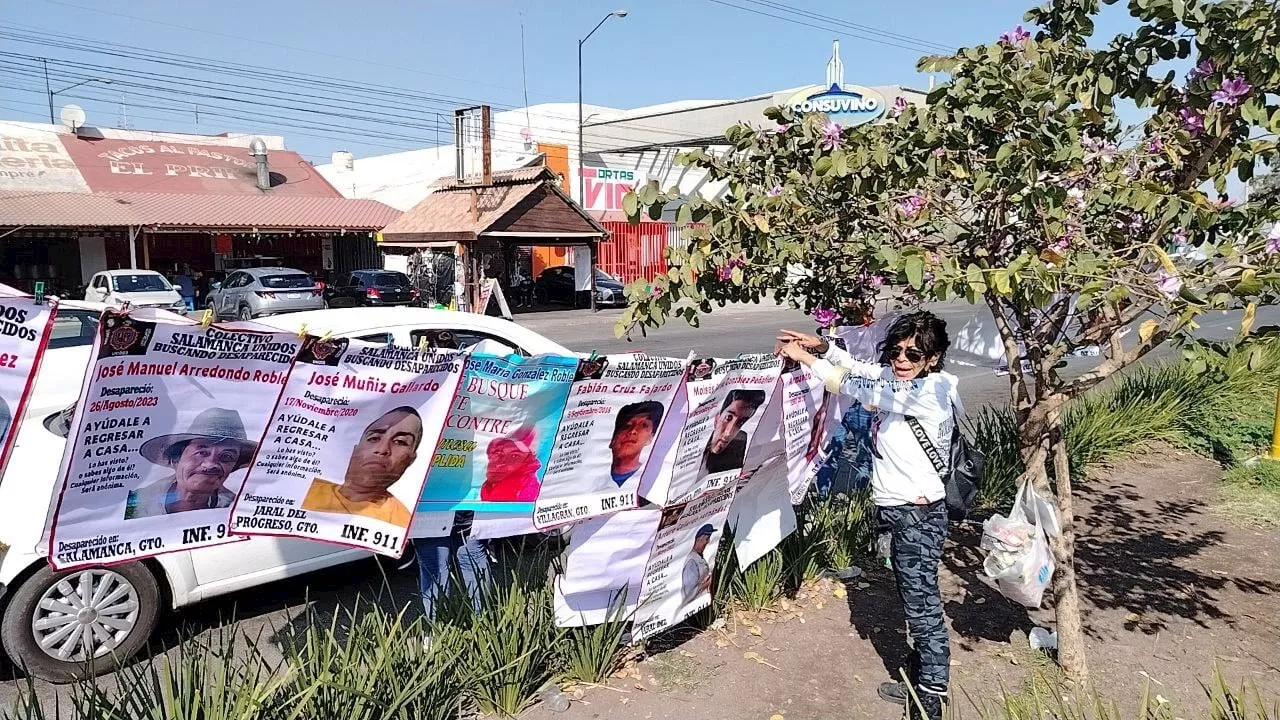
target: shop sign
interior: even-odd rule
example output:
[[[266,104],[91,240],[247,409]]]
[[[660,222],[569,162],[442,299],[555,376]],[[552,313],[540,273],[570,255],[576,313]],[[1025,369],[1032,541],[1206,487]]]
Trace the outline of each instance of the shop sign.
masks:
[[[845,127],[851,127],[872,122],[884,116],[886,103],[882,95],[873,89],[857,85],[848,85],[844,87],[834,84],[827,88],[820,86],[812,86],[796,93],[786,101],[786,105],[796,114],[805,114],[815,112],[825,114],[832,121],[840,124]]]
[[[88,193],[89,188],[77,167],[54,132],[29,128],[14,124],[0,123],[0,191],[39,192],[69,192]]]
[[[588,210],[611,211],[622,211],[622,198],[643,183],[636,171],[603,167],[584,167],[582,170],[584,181],[583,185],[584,195],[583,207]]]

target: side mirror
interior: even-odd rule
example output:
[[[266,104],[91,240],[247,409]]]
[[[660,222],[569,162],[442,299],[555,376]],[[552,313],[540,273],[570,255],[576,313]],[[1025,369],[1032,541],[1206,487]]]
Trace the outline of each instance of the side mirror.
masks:
[[[211,291],[215,291],[220,290],[221,286],[220,282],[215,281],[210,284]]]

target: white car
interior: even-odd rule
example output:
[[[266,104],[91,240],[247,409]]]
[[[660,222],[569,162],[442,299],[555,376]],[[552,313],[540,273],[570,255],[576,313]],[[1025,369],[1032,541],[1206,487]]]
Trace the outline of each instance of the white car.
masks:
[[[95,274],[86,288],[84,301],[101,303],[117,307],[123,306],[126,302],[133,307],[161,308],[181,312],[186,311],[186,304],[181,295],[165,277],[158,272],[149,270],[127,269],[106,271]]]
[[[366,552],[308,540],[260,537],[241,543],[183,551],[115,566],[55,572],[48,566],[40,541],[54,490],[70,417],[89,359],[102,305],[66,301],[60,306],[51,340],[9,464],[0,486],[0,640],[8,657],[33,676],[63,682],[88,676],[86,649],[95,657],[94,674],[113,670],[112,657],[123,662],[144,647],[164,606],[177,608],[212,597],[371,556]],[[524,355],[573,353],[547,338],[504,319],[466,313],[416,308],[354,308],[306,312],[263,318],[259,323],[296,332],[304,323],[310,332],[414,347],[427,334],[442,347],[451,339],[462,349],[486,339]]]

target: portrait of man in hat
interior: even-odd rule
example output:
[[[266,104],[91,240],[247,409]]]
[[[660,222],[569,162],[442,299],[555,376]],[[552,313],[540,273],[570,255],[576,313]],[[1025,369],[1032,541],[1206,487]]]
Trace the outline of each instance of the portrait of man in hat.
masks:
[[[698,597],[702,592],[709,591],[712,579],[709,564],[704,555],[715,530],[711,524],[704,524],[697,531],[690,553],[687,558],[682,573],[682,584],[683,604],[688,604]]]
[[[235,494],[224,485],[230,474],[249,465],[257,447],[256,443],[248,440],[239,412],[230,409],[209,408],[197,415],[186,432],[158,436],[145,441],[138,452],[151,463],[172,469],[173,474],[128,493],[124,520],[199,510],[231,507]]]
[[[415,460],[423,434],[423,420],[414,408],[402,406],[386,412],[369,424],[358,437],[350,455],[342,484],[319,478],[314,479],[302,504],[304,510],[355,515],[383,521],[407,529],[413,515],[399,499],[390,494],[389,488],[396,483]]]

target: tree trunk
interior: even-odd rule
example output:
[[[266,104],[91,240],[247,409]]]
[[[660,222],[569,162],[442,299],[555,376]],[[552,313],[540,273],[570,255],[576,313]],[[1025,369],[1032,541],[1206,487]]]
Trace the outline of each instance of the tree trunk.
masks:
[[[1061,424],[1062,401],[1042,399],[1032,406],[1027,421],[1020,429],[1020,446],[1026,469],[1024,476],[1042,496],[1055,498],[1062,534],[1048,540],[1056,567],[1052,584],[1057,624],[1059,662],[1067,678],[1082,687],[1088,685],[1088,672],[1079,597],[1074,568],[1074,554],[1075,550],[1071,485],[1069,471],[1069,461]],[[1056,483],[1056,493],[1050,482],[1046,464],[1051,460],[1053,464]]]
[[[1056,566],[1053,584],[1057,625],[1059,662],[1067,678],[1083,687],[1088,685],[1089,677],[1079,594],[1074,565],[1075,545],[1073,499],[1068,452],[1062,426],[1061,406],[1049,414],[1049,440],[1052,451],[1056,489],[1056,502],[1059,514],[1061,533],[1058,537],[1049,539]]]

